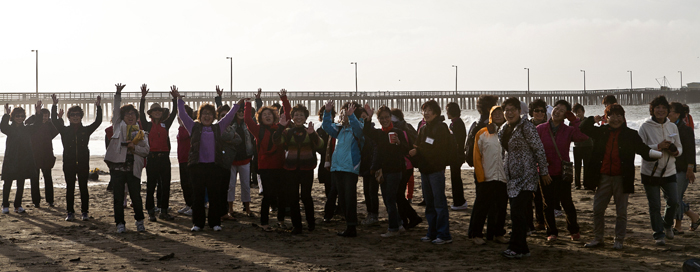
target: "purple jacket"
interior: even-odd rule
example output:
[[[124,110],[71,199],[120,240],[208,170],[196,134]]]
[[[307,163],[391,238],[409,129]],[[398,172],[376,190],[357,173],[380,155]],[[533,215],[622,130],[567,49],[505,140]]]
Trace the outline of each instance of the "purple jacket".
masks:
[[[570,145],[573,142],[579,142],[588,140],[588,136],[582,133],[579,129],[580,120],[577,119],[570,123],[570,126],[565,125],[564,122],[560,124],[556,134],[554,135],[558,149],[561,154],[561,159],[568,162],[570,161],[569,155]],[[544,147],[547,160],[549,165],[548,170],[550,176],[557,176],[562,175],[562,164],[552,141],[552,138],[549,133],[551,121],[550,121],[537,126],[537,131]]]

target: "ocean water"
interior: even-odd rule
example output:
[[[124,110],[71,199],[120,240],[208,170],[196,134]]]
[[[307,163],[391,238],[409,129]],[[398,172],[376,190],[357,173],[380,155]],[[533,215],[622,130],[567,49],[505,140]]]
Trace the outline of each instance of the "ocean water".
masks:
[[[624,106],[626,113],[627,125],[631,128],[638,130],[642,123],[649,118],[648,105],[640,105],[638,106]],[[100,126],[91,136],[89,144],[91,155],[96,156],[104,156],[106,150],[105,143],[105,129],[111,125],[107,119]],[[689,104],[691,113],[695,118],[695,138],[697,159],[700,161],[700,103]],[[480,114],[475,110],[462,110],[461,117],[468,129],[472,123],[478,119]],[[176,120],[169,131],[172,149],[170,156],[176,157],[177,145],[176,138],[178,131],[179,125]],[[420,112],[404,112],[406,121],[416,127],[422,118]],[[602,115],[604,110],[603,105],[590,105],[585,107],[587,116],[592,115]],[[54,154],[61,155],[63,151],[60,135],[53,139]],[[0,154],[4,154],[5,148],[6,135],[0,132]],[[321,125],[317,115],[312,115],[307,120],[314,123],[315,128],[319,128]],[[635,165],[641,165],[641,157],[637,155]],[[378,120],[373,116],[373,120],[378,128],[379,125]],[[573,158],[573,144],[571,144],[570,157]],[[468,164],[463,164],[462,169],[469,169]],[[90,124],[92,120],[84,122],[84,126]],[[447,120],[448,125],[450,120]]]

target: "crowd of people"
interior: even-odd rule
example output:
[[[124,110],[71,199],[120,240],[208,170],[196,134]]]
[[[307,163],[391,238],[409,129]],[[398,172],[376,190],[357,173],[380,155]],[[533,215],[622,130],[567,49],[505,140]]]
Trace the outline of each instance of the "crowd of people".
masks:
[[[146,231],[144,221],[173,220],[170,205],[171,172],[169,131],[175,119],[179,122],[177,149],[181,186],[186,206],[176,212],[192,216],[192,232],[202,231],[206,224],[215,231],[222,231],[222,220],[235,220],[236,191],[239,183],[244,216],[255,217],[250,205],[252,184],[257,183],[262,197],[259,216],[261,230],[268,232],[280,228],[299,235],[304,229],[300,206],[302,201],[307,231],[314,232],[317,223],[312,192],[315,171],[326,195],[322,223],[342,217],[347,227],[337,235],[344,237],[357,237],[357,225],[379,225],[379,190],[388,216],[385,238],[398,236],[427,220],[427,233],[419,241],[440,245],[451,243],[449,212],[468,209],[460,168],[465,162],[472,166],[476,188],[467,238],[480,246],[490,241],[509,245],[501,254],[509,259],[530,256],[526,237],[533,231],[546,230],[548,243],[561,237],[556,225],[557,212],[565,216],[569,239],[581,240],[576,208],[572,199],[572,188],[596,191],[593,201],[594,236],[584,247],[604,247],[604,215],[611,198],[615,199],[616,220],[613,249],[623,249],[626,232],[628,196],[634,192],[635,155],[642,156],[641,177],[649,204],[650,222],[654,243],[660,246],[684,231],[682,223],[684,215],[690,218],[690,231],[695,231],[700,224],[700,218],[682,198],[695,179],[695,136],[688,106],[659,96],[649,104],[650,117],[637,131],[627,126],[624,109],[613,96],[604,97],[605,112],[587,116],[584,106],[559,99],[551,106],[539,98],[528,105],[513,97],[504,99],[499,106],[497,96],[483,94],[476,103],[480,118],[467,130],[461,118],[459,104],[450,102],[445,108],[448,124],[438,103],[432,99],[421,106],[422,119],[416,129],[405,121],[401,109],[382,106],[377,109],[353,101],[337,105],[329,99],[318,113],[322,125],[317,129],[308,119],[311,113],[303,104],[291,105],[284,89],[278,92],[282,104],[262,105],[260,88],[254,99],[256,108],[252,107],[250,98],[240,99],[235,105],[223,105],[222,98],[223,89],[216,87],[216,104],[204,103],[196,110],[190,108],[176,86],[170,87],[174,108],[172,112],[154,102],[146,112],[148,86],[142,85],[140,107],[121,103],[122,84],[116,84],[111,126],[105,130],[106,162],[109,168],[115,223],[118,234],[127,231],[124,210],[130,197],[137,231]],[[63,146],[63,168],[66,184],[66,221],[76,220],[74,206],[75,182],[79,185],[81,203],[80,220],[89,220],[89,140],[102,121],[101,98],[97,96],[95,121],[85,127],[82,122],[84,110],[74,105],[67,110],[68,126],[63,119],[63,110],[57,111],[58,98],[54,94],[52,110],[43,109],[41,100],[35,104],[37,114],[27,119],[25,109],[6,106],[0,129],[7,137],[5,157],[2,168],[3,192],[3,213],[9,213],[9,199],[12,183],[16,182],[14,212],[26,213],[21,204],[25,179],[30,179],[32,202],[40,208],[39,174],[43,173],[45,188],[44,200],[51,207],[55,206],[51,172],[56,160],[52,152],[52,139],[60,133]],[[412,205],[415,168],[420,174],[425,216],[419,215]],[[357,184],[362,176],[367,216],[358,222]],[[448,165],[451,171],[452,205],[448,206],[445,172]],[[141,175],[146,168],[146,191],[145,212],[141,194]],[[510,206],[511,233],[506,239],[506,220],[508,202]],[[276,226],[270,225],[270,211],[276,212]],[[284,223],[288,212],[291,219],[291,229]],[[568,152],[573,142],[573,162]],[[666,209],[661,213],[662,193]],[[371,121],[376,114],[378,126]]]

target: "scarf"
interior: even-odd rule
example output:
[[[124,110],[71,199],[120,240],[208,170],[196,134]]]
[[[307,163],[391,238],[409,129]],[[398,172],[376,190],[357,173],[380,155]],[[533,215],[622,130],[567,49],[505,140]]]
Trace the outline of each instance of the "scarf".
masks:
[[[393,123],[390,122],[388,127],[384,128],[386,127],[383,127],[381,128],[384,133],[388,133],[392,130],[394,126],[393,127]]]

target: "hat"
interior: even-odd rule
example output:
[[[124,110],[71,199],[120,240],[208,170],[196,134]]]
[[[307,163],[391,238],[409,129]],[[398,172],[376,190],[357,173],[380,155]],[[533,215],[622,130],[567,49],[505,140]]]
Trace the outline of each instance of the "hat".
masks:
[[[162,108],[161,107],[158,103],[154,103],[149,107],[151,108],[147,111],[147,115],[148,114],[150,115],[154,110],[163,111],[166,109]]]

